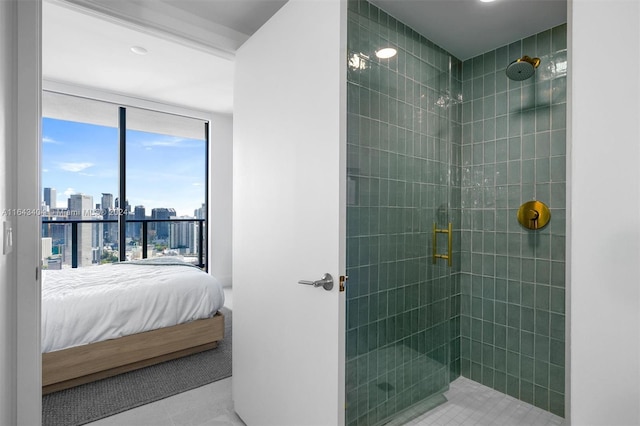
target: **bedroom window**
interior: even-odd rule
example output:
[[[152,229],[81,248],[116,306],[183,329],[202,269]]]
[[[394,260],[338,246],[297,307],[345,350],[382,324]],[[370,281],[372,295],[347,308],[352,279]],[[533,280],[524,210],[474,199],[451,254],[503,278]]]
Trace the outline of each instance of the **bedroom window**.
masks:
[[[162,256],[177,256],[205,268],[206,250],[208,123],[202,120],[44,91],[43,95],[42,146],[42,247],[44,268],[82,267],[120,261]]]

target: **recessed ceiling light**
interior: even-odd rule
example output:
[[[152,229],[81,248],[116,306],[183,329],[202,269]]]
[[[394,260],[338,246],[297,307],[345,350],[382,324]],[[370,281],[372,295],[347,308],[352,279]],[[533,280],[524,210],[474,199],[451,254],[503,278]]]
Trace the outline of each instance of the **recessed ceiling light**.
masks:
[[[139,46],[133,46],[129,49],[134,53],[140,55],[146,55],[148,52],[148,50],[143,47]]]
[[[479,0],[482,2],[488,2],[486,3],[496,1],[494,0]]]
[[[383,59],[387,59],[392,57],[396,55],[397,51],[395,48],[387,47],[389,48],[383,48],[376,51],[376,56],[379,58]]]

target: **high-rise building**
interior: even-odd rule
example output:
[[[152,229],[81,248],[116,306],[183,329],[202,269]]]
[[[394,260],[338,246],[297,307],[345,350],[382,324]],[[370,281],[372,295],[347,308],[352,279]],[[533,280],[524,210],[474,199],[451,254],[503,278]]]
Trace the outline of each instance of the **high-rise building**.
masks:
[[[134,220],[142,220],[146,219],[146,211],[145,206],[139,205],[134,207]],[[138,222],[133,223],[133,238],[136,239],[142,240],[142,223]]]
[[[92,234],[91,244],[92,246],[92,263],[96,264],[100,263],[104,247],[104,224],[99,222],[94,224],[89,224]],[[94,216],[94,219],[102,219],[102,216]]]
[[[52,249],[53,247],[52,242],[52,238],[48,237],[45,237],[41,238],[41,259],[44,265],[46,259],[52,256],[53,252]]]
[[[150,224],[153,225],[152,229],[156,231],[156,239],[165,240],[169,239],[169,222],[159,222]],[[175,209],[171,208],[153,208],[151,218],[154,219],[162,219],[167,220],[172,217],[176,217],[176,213]]]
[[[200,219],[206,219],[206,216],[207,212],[205,203],[202,203],[201,207],[197,209],[194,210],[194,214],[195,218]]]
[[[170,231],[169,248],[177,250],[181,254],[191,254],[197,252],[197,228],[195,222],[184,222],[180,222],[170,223]],[[180,219],[190,218],[187,216],[183,216]]]
[[[122,207],[120,204],[121,204],[119,198],[116,197],[115,200],[115,208],[118,209],[122,209],[125,211],[129,212],[130,210],[130,206],[127,199]]]
[[[92,217],[93,208],[93,197],[89,195],[81,194],[73,194],[68,198],[69,215],[69,219],[77,219],[75,220],[86,219]]]
[[[60,223],[62,224],[50,223],[56,220],[66,220],[68,216],[68,212],[67,209],[59,208],[50,208],[49,211],[42,215],[42,219],[47,221],[47,223],[42,223],[42,237],[48,237],[52,238],[54,248],[64,245],[67,225]]]
[[[102,242],[95,241],[95,233],[93,231],[93,226],[101,226],[98,224],[81,223],[77,225],[77,252],[78,266],[90,266],[94,261],[95,254],[93,252],[93,247]],[[72,194],[68,200],[68,220],[85,220],[93,218],[93,197],[85,194]],[[72,228],[69,223],[66,232],[65,259],[72,260]]]
[[[113,194],[109,193],[102,193],[101,201],[101,205],[102,209],[109,210],[113,209]]]
[[[56,208],[56,198],[57,194],[55,188],[44,188],[44,202],[46,206],[48,206],[49,210],[52,209]]]
[[[113,194],[109,193],[102,193],[101,201],[102,215],[104,220],[117,220],[117,215],[114,211],[114,207],[113,200],[114,202]],[[104,243],[114,243],[118,242],[118,223],[106,223],[103,228],[104,230],[103,236],[104,240]]]

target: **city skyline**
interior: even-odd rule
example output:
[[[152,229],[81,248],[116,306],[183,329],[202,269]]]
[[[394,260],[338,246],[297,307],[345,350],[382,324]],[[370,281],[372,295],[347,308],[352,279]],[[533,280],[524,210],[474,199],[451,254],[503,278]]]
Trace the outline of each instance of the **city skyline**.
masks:
[[[69,207],[72,197],[80,195],[84,196],[88,196],[92,198],[92,208],[86,210],[96,210],[99,204],[101,210],[116,209],[116,205],[119,204],[118,197],[113,197],[113,203],[109,206],[105,206],[102,201],[105,195],[114,196],[110,193],[100,193],[101,197],[96,197],[91,194],[78,193],[72,194],[67,198],[67,202],[61,205],[56,201],[56,205],[52,207],[47,202],[47,198],[46,194],[48,189],[55,194],[56,188],[45,187],[43,190],[44,195],[42,203],[52,208],[65,210],[66,209],[74,209]],[[140,207],[145,210],[145,217],[151,217],[153,210],[163,210],[161,209],[175,210],[177,218],[184,216],[194,217],[203,216],[202,211],[204,203],[193,209],[191,213],[179,214],[177,210],[171,206],[165,206],[149,208],[143,205],[136,204],[135,205],[127,201],[130,213],[135,214]],[[100,200],[100,202],[96,202],[96,200]],[[58,201],[60,199],[56,197]]]
[[[177,216],[193,216],[195,211],[204,203],[205,177],[205,141],[147,132],[127,130],[127,141],[126,196],[132,211],[136,205],[142,205],[149,211],[155,208],[175,208]],[[42,171],[42,187],[55,189],[56,207],[67,208],[67,201],[73,193],[93,196],[95,206],[103,193],[113,194],[114,202],[118,195],[118,128],[47,118],[43,118]]]
[[[74,220],[87,219],[114,219],[117,213],[109,208],[100,210],[96,210],[93,196],[82,194],[72,194],[68,201],[68,207],[55,207],[48,217],[55,220],[42,223],[43,259],[47,259],[47,268],[60,269],[65,265],[74,267],[116,262],[120,257],[119,246],[121,242],[120,235],[125,237],[125,255],[127,260],[138,259],[144,256],[168,255],[186,255],[202,259],[202,245],[198,238],[202,238],[200,232],[202,224],[190,217],[187,221],[173,220],[178,218],[174,208],[153,208],[148,216],[145,207],[138,206],[128,211],[125,228],[122,235],[117,223],[104,223],[100,220],[78,223]],[[103,193],[101,199],[105,206],[113,206],[114,199],[111,194]],[[54,192],[52,188],[45,188],[43,193],[50,195]],[[151,219],[151,223],[139,223],[134,220]],[[195,219],[199,219],[200,208],[194,212]],[[56,218],[71,219],[57,222]],[[142,249],[141,244],[146,248],[146,252]]]

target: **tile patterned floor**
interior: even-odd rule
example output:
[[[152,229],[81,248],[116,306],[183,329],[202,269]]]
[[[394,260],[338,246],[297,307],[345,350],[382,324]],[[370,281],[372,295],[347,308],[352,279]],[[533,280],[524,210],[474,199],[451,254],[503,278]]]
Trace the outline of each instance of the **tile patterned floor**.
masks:
[[[496,391],[466,378],[460,377],[451,383],[449,391],[444,394],[448,401],[424,414],[409,411],[393,422],[394,425],[421,426],[567,426],[565,420],[548,412]],[[113,416],[88,424],[89,426],[246,426],[234,411],[231,391],[232,379],[228,378],[223,380]],[[232,294],[230,289],[225,289],[225,306],[232,309]]]
[[[448,401],[430,411],[415,418],[416,413],[405,413],[406,426],[457,426],[461,425],[468,426],[476,425],[497,426],[563,426],[567,425],[564,419],[551,413],[499,392],[464,377],[460,377],[451,383],[449,391],[444,394]]]
[[[548,412],[503,394],[465,378],[461,377],[452,383],[446,396],[449,401],[414,419],[417,413],[406,413],[394,423],[409,426],[470,426],[474,425],[493,426],[566,426],[565,420]],[[231,377],[203,387],[150,404],[89,424],[89,426],[225,426],[244,426],[242,420],[235,414],[231,397]]]

